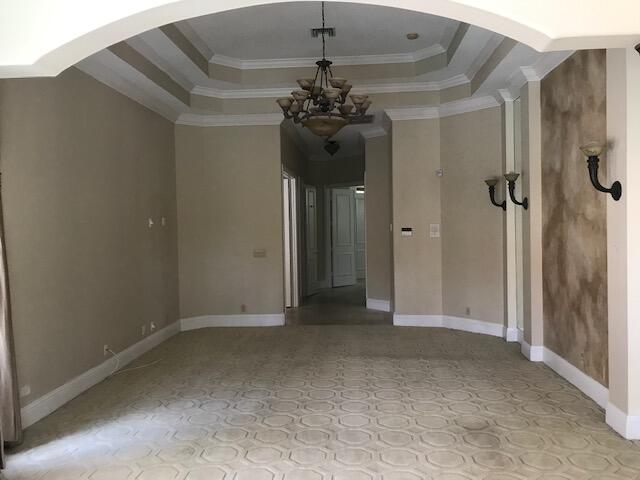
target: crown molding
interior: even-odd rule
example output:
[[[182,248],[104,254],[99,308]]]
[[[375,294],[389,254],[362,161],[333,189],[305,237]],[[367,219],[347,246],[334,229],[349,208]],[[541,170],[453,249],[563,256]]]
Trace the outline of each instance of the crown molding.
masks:
[[[498,34],[493,34],[487,41],[487,42],[480,52],[476,57],[466,73],[466,76],[470,79],[474,78],[478,72],[491,56],[501,43],[505,37]]]
[[[281,113],[267,114],[255,114],[233,115],[229,114],[215,115],[205,115],[186,113],[179,116],[175,123],[181,125],[186,125],[206,127],[244,126],[256,126],[279,125],[283,122],[283,117]]]
[[[434,91],[439,91],[469,83],[469,79],[466,75],[460,74],[441,81],[425,82],[417,82],[355,85],[352,90],[354,93],[367,94],[404,93]],[[190,94],[215,98],[228,99],[263,98],[276,98],[290,95],[293,87],[289,88],[238,89],[223,89],[201,86],[196,86],[191,89]]]
[[[500,102],[493,96],[484,96],[482,97],[475,97],[442,104],[440,106],[395,108],[385,109],[385,112],[392,121],[417,120],[442,118],[499,106]]]
[[[470,112],[496,107],[500,105],[500,102],[493,96],[484,96],[482,97],[473,97],[440,105],[439,110],[440,117],[447,117]]]
[[[558,66],[572,55],[575,51],[561,51],[559,52],[552,52],[544,53],[533,65],[521,67],[508,77],[506,83],[506,88],[498,91],[506,101],[507,99],[504,95],[502,90],[508,91],[513,100],[520,96],[520,89],[528,82],[539,82]]]
[[[445,53],[446,49],[441,44],[435,44],[431,46],[414,52],[398,54],[370,55],[352,56],[334,56],[330,58],[334,66],[344,66],[384,64],[413,63]],[[241,59],[222,55],[214,54],[209,61],[214,64],[243,70],[290,68],[311,67],[315,68],[318,57],[290,58],[252,59]]]
[[[192,44],[206,59],[210,59],[214,56],[214,52],[210,48],[209,46],[189,24],[188,19],[183,21],[176,22],[173,24]]]
[[[129,65],[108,50],[103,50],[77,63],[74,67],[92,77],[99,82],[170,121],[175,122],[179,116],[181,111],[184,111],[184,106],[170,95],[141,74],[132,68],[129,77],[117,73],[114,64]]]
[[[360,135],[363,139],[367,139],[384,136],[388,135],[387,130],[380,126],[375,126],[359,131]]]
[[[434,106],[430,106],[428,107],[415,107],[393,108],[385,109],[386,115],[393,121],[415,120],[434,119],[439,118],[439,108]]]

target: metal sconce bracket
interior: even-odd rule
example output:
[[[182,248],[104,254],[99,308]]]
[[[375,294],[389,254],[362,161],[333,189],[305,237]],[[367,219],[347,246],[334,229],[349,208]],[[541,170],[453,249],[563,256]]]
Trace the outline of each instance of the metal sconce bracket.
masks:
[[[603,187],[598,178],[599,162],[600,161],[599,157],[602,153],[603,147],[594,143],[590,143],[580,148],[584,155],[587,156],[587,162],[590,180],[595,189],[603,193],[609,193],[615,201],[621,200],[622,192],[622,184],[618,181],[613,182],[610,188]]]
[[[528,198],[524,197],[522,201],[518,201],[515,197],[515,184],[520,175],[517,173],[512,172],[504,175],[504,178],[508,181],[508,186],[509,196],[512,202],[516,205],[522,206],[526,211],[529,205]]]
[[[495,188],[498,182],[498,178],[490,178],[485,180],[485,182],[488,186],[491,203],[495,206],[500,208],[504,211],[506,211],[506,199],[501,203],[497,203],[495,199]]]

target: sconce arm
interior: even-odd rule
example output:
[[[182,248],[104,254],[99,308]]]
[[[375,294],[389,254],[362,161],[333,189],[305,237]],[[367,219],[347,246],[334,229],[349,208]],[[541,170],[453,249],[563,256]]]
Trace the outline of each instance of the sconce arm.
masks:
[[[617,201],[621,198],[622,192],[622,188],[620,182],[617,181],[612,184],[611,188],[607,188],[603,186],[600,182],[598,178],[599,162],[599,157],[595,156],[589,156],[587,160],[589,174],[591,182],[595,189],[603,193],[608,193],[612,195],[613,199]]]
[[[526,211],[528,208],[528,198],[524,197],[522,201],[518,201],[515,197],[515,181],[508,181],[508,189],[510,198],[512,202],[516,205],[522,206]]]
[[[495,199],[495,186],[489,186],[489,190],[490,198],[491,202],[494,206],[499,207],[506,211],[506,200],[501,203],[497,203]]]

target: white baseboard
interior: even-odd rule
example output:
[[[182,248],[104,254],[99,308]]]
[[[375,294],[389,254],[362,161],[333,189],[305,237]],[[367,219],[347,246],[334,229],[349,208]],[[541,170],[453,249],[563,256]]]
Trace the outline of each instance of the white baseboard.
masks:
[[[21,415],[23,427],[28,427],[56,410],[74,398],[101,381],[111,374],[115,365],[115,360],[113,357],[74,378],[50,392],[21,408]],[[150,335],[137,343],[118,353],[121,368],[179,332],[180,328],[179,322],[175,322],[170,325]]]
[[[390,302],[389,300],[383,300],[379,299],[367,298],[366,301],[366,308],[368,309],[389,312],[391,311]]]
[[[634,440],[640,440],[640,416],[634,416],[628,415],[613,404],[609,402],[606,407],[606,423],[610,426],[625,439]]]
[[[592,399],[603,408],[607,407],[609,393],[607,388],[555,353],[547,348],[543,349],[543,360],[545,364],[580,390],[586,395]]]
[[[542,362],[544,359],[544,347],[540,346],[531,346],[523,339],[521,343],[521,353],[529,360],[535,362]]]
[[[393,319],[393,324],[397,326],[432,327],[438,327],[496,336],[503,337],[504,333],[504,327],[500,324],[481,321],[467,318],[443,315],[412,315],[394,314]]]
[[[519,330],[516,328],[506,328],[505,326],[504,331],[504,338],[505,338],[507,342],[519,342]]]
[[[518,328],[517,329],[517,333],[518,337],[517,338],[517,342],[521,344],[524,342],[524,332],[522,329]]]
[[[283,326],[285,322],[284,312],[279,314],[249,314],[227,315],[209,315],[186,318],[180,320],[181,330],[182,331],[211,327],[256,327]]]

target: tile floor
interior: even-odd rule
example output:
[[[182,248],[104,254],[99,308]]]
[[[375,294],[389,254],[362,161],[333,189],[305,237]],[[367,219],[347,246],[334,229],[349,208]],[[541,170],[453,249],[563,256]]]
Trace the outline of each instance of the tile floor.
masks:
[[[392,315],[387,312],[366,309],[366,287],[364,281],[358,281],[356,285],[343,287],[323,289],[314,295],[307,297],[299,308],[287,309],[286,316],[286,325],[337,325],[341,324],[350,325],[392,325]]]
[[[176,480],[362,480],[460,480],[575,479],[604,480],[640,478],[640,442],[624,441],[605,424],[601,409],[544,365],[527,362],[519,353],[518,346],[493,337],[446,330],[355,325],[351,326],[296,326],[250,329],[204,329],[179,334],[138,360],[139,364],[162,358],[155,366],[118,375],[100,384],[27,430],[25,444],[9,456],[7,479]]]

